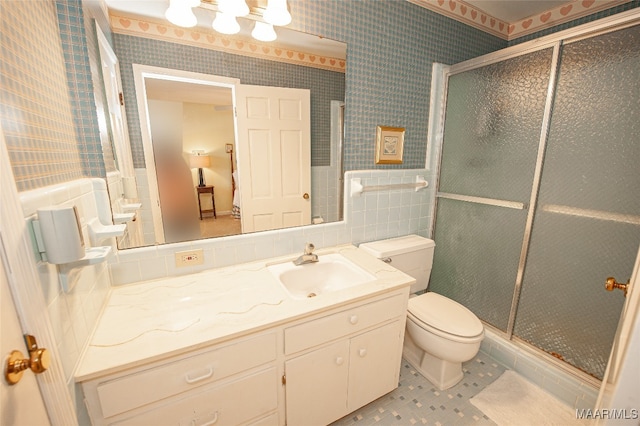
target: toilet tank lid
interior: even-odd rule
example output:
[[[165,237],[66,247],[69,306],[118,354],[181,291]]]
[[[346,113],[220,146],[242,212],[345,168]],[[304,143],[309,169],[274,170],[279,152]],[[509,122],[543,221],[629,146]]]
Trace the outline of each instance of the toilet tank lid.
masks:
[[[426,248],[435,247],[435,241],[416,235],[408,235],[405,236],[382,240],[359,244],[359,247],[378,258],[388,257],[415,251]]]

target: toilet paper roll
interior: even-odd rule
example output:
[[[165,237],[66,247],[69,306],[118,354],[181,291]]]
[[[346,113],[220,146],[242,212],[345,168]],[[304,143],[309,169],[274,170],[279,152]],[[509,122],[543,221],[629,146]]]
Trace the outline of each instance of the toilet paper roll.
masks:
[[[59,264],[69,263],[81,259],[85,256],[85,247],[78,212],[76,206],[70,207],[51,207],[39,209],[37,211],[43,241],[48,262],[50,263]]]

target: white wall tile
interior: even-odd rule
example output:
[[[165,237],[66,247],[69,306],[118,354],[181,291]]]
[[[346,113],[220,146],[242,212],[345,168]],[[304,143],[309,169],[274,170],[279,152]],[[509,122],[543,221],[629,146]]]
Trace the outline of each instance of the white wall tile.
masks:
[[[110,283],[109,272],[105,264],[98,265],[72,271],[78,277],[75,286],[67,293],[62,291],[56,266],[35,259],[38,274],[45,299],[48,305],[47,309],[60,353],[62,364],[67,380],[72,380],[74,369],[81,353],[97,321],[101,310],[106,300]],[[76,205],[81,216],[86,248],[91,246],[86,227],[87,220],[98,215],[96,202],[93,193],[93,179],[86,178],[20,193],[22,209],[25,214],[25,220],[32,218],[38,208],[59,205]]]

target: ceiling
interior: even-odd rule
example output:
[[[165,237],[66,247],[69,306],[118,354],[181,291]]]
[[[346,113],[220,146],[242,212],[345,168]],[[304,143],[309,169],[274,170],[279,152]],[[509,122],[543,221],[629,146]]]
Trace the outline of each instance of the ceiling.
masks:
[[[162,79],[146,78],[145,83],[147,98],[151,100],[157,100],[205,104],[217,106],[228,106],[232,105],[232,96],[231,89],[223,87]]]

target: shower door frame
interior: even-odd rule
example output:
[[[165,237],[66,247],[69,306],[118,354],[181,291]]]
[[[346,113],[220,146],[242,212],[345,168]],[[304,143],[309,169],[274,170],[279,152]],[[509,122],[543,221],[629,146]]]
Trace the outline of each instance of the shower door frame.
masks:
[[[506,332],[494,327],[491,328],[510,341],[519,338],[513,336],[515,321],[522,285],[540,187],[543,166],[558,76],[560,69],[559,59],[562,46],[578,41],[640,24],[640,9],[634,9],[608,17],[513,46],[453,65],[433,68],[433,81],[441,81],[444,87],[440,94],[440,99],[431,102],[432,108],[436,108],[431,114],[431,118],[437,118],[433,128],[429,127],[428,144],[437,151],[436,155],[434,175],[436,191],[431,213],[432,220],[429,235],[435,235],[438,198],[444,198],[527,211],[527,215],[508,323]],[[449,78],[450,76],[542,50],[553,48],[544,112],[540,128],[540,135],[529,204],[519,202],[439,192],[443,150],[445,117]],[[574,372],[574,368],[568,364],[558,363],[561,367]],[[543,350],[532,345],[526,345],[547,356]],[[593,377],[586,375],[587,381],[594,381]],[[427,156],[427,167],[429,167],[429,157]],[[434,72],[441,72],[437,77]]]

